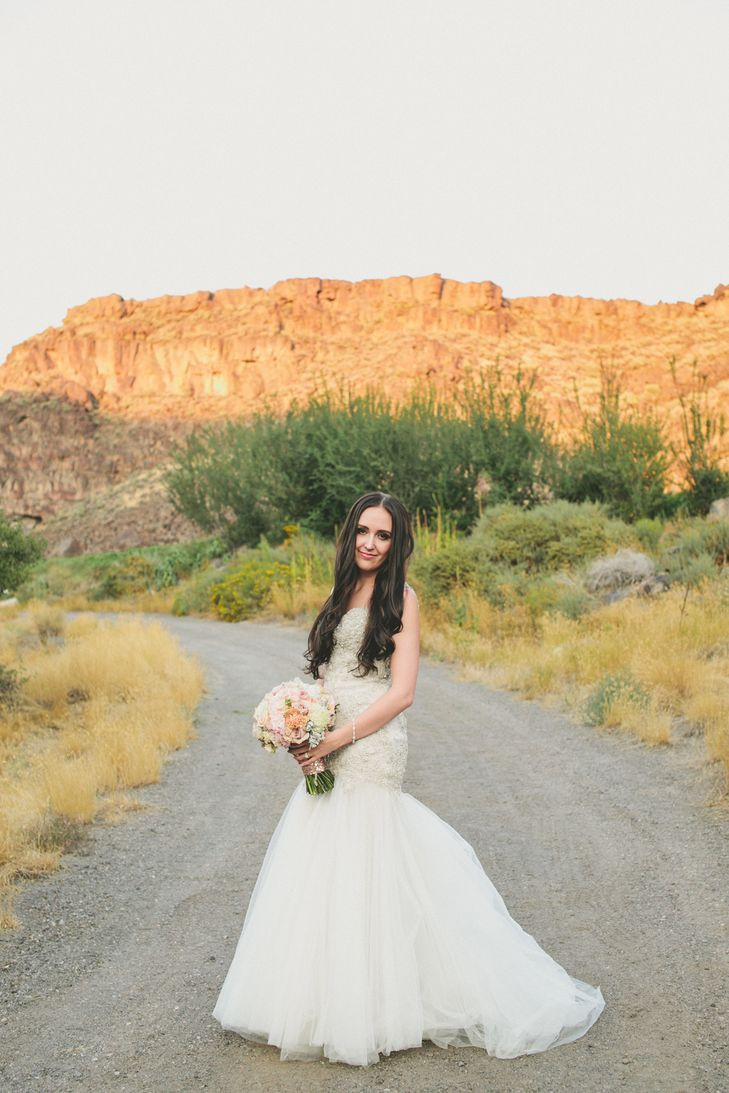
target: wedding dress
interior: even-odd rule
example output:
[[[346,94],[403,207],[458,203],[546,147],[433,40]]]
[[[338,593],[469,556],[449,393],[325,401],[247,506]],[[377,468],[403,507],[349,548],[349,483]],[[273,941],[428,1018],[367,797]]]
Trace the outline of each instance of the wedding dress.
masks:
[[[322,1058],[366,1067],[393,1051],[420,1046],[426,1039],[442,1047],[475,1045],[502,1059],[535,1053],[579,1039],[598,1018],[605,1005],[600,988],[571,977],[511,916],[469,843],[425,805],[401,789],[408,749],[405,713],[401,713],[379,730],[329,755],[329,765],[335,776],[334,789],[321,796],[308,796],[302,776],[273,833],[250,899],[238,944],[212,1014],[223,1027],[251,1040],[278,1046],[283,1060]],[[390,686],[389,658],[376,662],[376,672],[364,678],[352,675],[369,608],[356,606],[341,617],[323,683],[338,701],[337,728],[364,710]]]

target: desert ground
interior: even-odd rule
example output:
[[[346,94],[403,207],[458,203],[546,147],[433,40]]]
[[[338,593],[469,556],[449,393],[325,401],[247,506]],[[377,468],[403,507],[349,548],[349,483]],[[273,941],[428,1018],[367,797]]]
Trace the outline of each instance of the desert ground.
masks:
[[[600,733],[537,705],[462,679],[446,664],[422,660],[416,701],[407,713],[411,753],[405,787],[469,840],[513,915],[572,974],[602,988],[607,1006],[598,1022],[580,1041],[537,1055],[501,1061],[476,1048],[443,1050],[433,1045],[394,1054],[365,1069],[330,1063],[282,1063],[275,1047],[252,1044],[221,1028],[210,1014],[235,948],[252,887],[276,822],[300,775],[292,758],[264,753],[250,735],[251,710],[263,693],[278,681],[302,673],[306,633],[300,626],[169,618],[164,622],[206,666],[208,691],[198,714],[197,737],[167,762],[160,783],[134,792],[149,806],[115,827],[96,824],[56,874],[28,884],[14,904],[23,925],[0,936],[0,1084],[7,1093],[255,1091],[414,1091],[492,1090],[496,1093],[607,1093],[725,1093],[729,1088],[729,814],[724,806],[709,807],[701,741],[670,749],[649,749],[625,736]]]

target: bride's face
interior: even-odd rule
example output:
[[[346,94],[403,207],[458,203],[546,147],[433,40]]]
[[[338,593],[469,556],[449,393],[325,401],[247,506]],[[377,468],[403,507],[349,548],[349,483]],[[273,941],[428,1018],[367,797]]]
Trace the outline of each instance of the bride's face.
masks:
[[[364,510],[360,515],[360,521],[357,526],[355,546],[355,552],[357,567],[364,573],[373,572],[382,565],[390,549],[392,541],[392,517],[387,509],[380,507],[371,507]]]

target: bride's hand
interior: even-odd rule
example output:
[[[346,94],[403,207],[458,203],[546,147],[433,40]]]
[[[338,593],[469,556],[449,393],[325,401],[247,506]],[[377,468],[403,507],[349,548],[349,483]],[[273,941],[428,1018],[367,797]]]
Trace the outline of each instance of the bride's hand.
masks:
[[[306,743],[293,747],[289,750],[299,764],[303,773],[309,773],[307,767],[318,759],[324,758],[333,749],[326,747],[327,739],[326,736],[317,747],[312,748]]]

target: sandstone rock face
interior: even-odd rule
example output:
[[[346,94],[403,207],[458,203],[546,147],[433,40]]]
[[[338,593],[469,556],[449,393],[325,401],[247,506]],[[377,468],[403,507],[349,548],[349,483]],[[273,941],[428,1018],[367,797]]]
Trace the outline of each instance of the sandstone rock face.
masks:
[[[40,530],[49,543],[51,554],[64,556],[180,542],[203,535],[200,529],[176,512],[167,497],[161,467],[122,477],[113,485],[96,489],[75,503],[64,507],[42,524]]]
[[[505,299],[499,286],[489,281],[462,283],[435,275],[350,282],[312,278],[281,281],[269,289],[240,288],[136,301],[112,294],[70,309],[61,328],[51,328],[15,347],[0,371],[0,391],[61,394],[84,405],[97,405],[103,412],[134,419],[198,419],[245,415],[265,403],[273,409],[286,409],[294,399],[304,401],[317,387],[350,384],[355,391],[372,384],[398,398],[427,378],[446,391],[466,374],[498,361],[507,370],[536,368],[548,408],[568,433],[577,417],[572,387],[574,380],[587,406],[597,394],[601,361],[619,369],[628,405],[661,407],[670,428],[676,429],[680,416],[667,361],[676,358],[679,379],[686,380],[694,360],[707,375],[717,401],[729,395],[729,293],[724,286],[692,303],[645,305],[636,301],[554,296]]]
[[[115,546],[117,534],[143,541],[166,541],[184,533],[166,504],[160,484],[148,491],[135,520],[113,489],[128,478],[163,463],[173,443],[198,421],[246,415],[265,406],[277,412],[323,388],[360,391],[373,386],[397,400],[429,381],[447,397],[466,377],[497,363],[507,373],[535,370],[546,411],[563,439],[573,433],[580,416],[573,388],[586,408],[596,404],[602,362],[620,372],[626,407],[658,411],[673,439],[680,438],[680,406],[668,363],[674,358],[679,382],[686,388],[695,364],[706,376],[712,409],[729,408],[729,288],[723,285],[692,303],[645,305],[633,300],[553,296],[506,299],[498,285],[490,281],[463,283],[434,275],[351,282],[310,278],[281,281],[269,289],[226,289],[138,301],[111,294],[70,309],[61,327],[48,329],[13,348],[0,372],[0,509],[58,529],[58,549]],[[109,514],[102,538],[95,542],[93,530],[78,534],[73,519],[60,519],[72,507],[110,489],[120,505],[118,522]]]
[[[87,399],[10,394],[0,397],[0,509],[30,527],[36,527],[48,539],[52,553],[75,553],[177,541],[201,533],[175,512],[166,496],[160,471],[173,445],[189,431],[190,423],[169,421],[134,422],[99,414]]]

